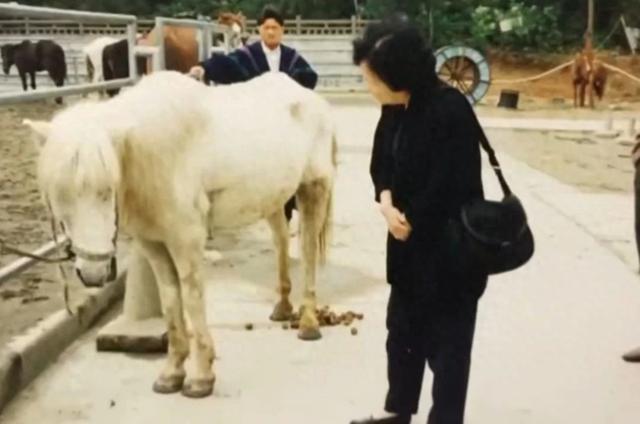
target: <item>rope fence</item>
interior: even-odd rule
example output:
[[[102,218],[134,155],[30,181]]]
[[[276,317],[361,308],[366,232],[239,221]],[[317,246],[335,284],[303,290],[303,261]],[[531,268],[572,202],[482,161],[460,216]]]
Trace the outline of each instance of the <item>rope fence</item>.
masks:
[[[538,80],[546,77],[563,69],[572,65],[573,64],[573,60],[557,66],[550,70],[544,72],[540,74],[529,77],[522,78],[518,79],[495,79],[490,82],[493,84],[503,85],[514,84],[518,84],[530,82]],[[640,78],[618,67],[603,62],[603,65],[608,69],[614,72],[616,72],[640,84]]]

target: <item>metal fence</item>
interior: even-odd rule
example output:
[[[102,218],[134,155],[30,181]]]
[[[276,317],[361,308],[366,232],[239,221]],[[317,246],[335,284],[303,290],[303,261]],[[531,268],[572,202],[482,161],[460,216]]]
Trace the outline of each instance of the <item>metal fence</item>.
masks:
[[[334,35],[338,36],[349,35],[355,35],[362,31],[363,29],[370,21],[360,19],[353,15],[350,19],[318,20],[308,20],[304,19],[300,16],[296,16],[296,18],[285,22],[285,33],[291,35]],[[252,33],[257,33],[257,20],[249,20],[247,23],[247,32]]]
[[[71,20],[93,25],[116,24],[125,26],[129,47],[129,73],[130,77],[97,84],[84,84],[73,86],[55,88],[19,93],[6,93],[0,94],[0,105],[6,105],[65,96],[83,94],[106,89],[120,88],[135,83],[137,74],[136,70],[135,51],[137,28],[137,18],[132,15],[125,15],[102,13],[87,12],[41,7],[36,7],[3,3],[0,7],[0,19],[28,18],[33,19],[58,19]]]
[[[47,34],[50,35],[59,29],[59,22],[65,22],[68,28],[82,28],[85,34],[105,34],[105,32],[91,32],[98,28],[118,28],[118,35],[126,35],[129,48],[129,77],[106,82],[81,84],[58,88],[49,88],[26,92],[0,93],[0,106],[74,95],[82,95],[101,90],[119,88],[134,84],[137,79],[136,56],[149,56],[154,58],[154,70],[164,69],[164,43],[161,36],[156,46],[136,46],[136,37],[138,30],[138,21],[135,16],[87,12],[1,3],[0,8],[0,26],[13,35],[28,34],[39,34],[39,32],[29,32],[37,28],[48,28]],[[220,25],[205,21],[180,20],[165,18],[157,18],[153,23],[159,28],[158,34],[163,34],[162,30],[165,25],[189,27],[199,30],[200,58],[207,57],[213,49],[212,38],[214,33],[225,33],[225,44],[222,49],[228,50],[228,28]],[[21,259],[0,270],[0,283],[18,274],[33,265],[34,261],[30,259]],[[67,59],[67,64],[72,63],[74,68],[76,83],[79,79],[78,62],[81,52],[75,51]],[[41,255],[49,255],[60,245],[52,242],[45,245],[34,253]],[[22,26],[20,30],[15,30],[18,21]],[[30,27],[33,22],[44,25]]]
[[[91,84],[78,84],[86,74],[85,57],[79,48],[67,51],[67,66],[69,70],[69,76],[75,80],[76,85],[59,88],[48,88],[25,93],[0,93],[0,105],[34,101],[54,97],[84,94],[96,91],[118,88],[134,84],[137,80],[136,57],[147,57],[152,59],[153,70],[165,69],[165,42],[158,42],[152,46],[136,46],[136,38],[140,31],[148,31],[155,27],[161,41],[165,26],[189,27],[196,30],[199,44],[199,56],[202,61],[215,50],[228,52],[230,27],[204,20],[175,19],[159,17],[152,21],[148,20],[140,21],[134,16],[66,10],[60,9],[26,6],[14,4],[0,4],[0,37],[11,38],[54,39],[58,41],[76,39],[89,39],[93,36],[113,35],[117,37],[122,36],[128,38],[129,52],[129,73],[130,77],[111,81]],[[223,34],[224,42],[222,46],[214,47],[212,39],[214,34]],[[5,82],[13,78],[17,77],[5,77]]]
[[[28,36],[47,35],[65,36],[70,35],[121,35],[126,34],[126,24],[119,24],[115,22],[97,23],[87,23],[74,20],[19,18],[14,19],[0,19],[0,35],[24,35]],[[138,20],[137,22],[139,31],[145,32],[150,30],[154,24],[154,20]]]
[[[0,19],[0,35],[24,35],[28,36],[49,35],[65,36],[70,35],[119,35],[126,34],[126,25],[116,22],[81,22],[71,19],[35,19],[28,17],[19,17],[12,19]],[[291,35],[354,35],[360,32],[369,21],[358,19],[355,15],[349,19],[323,20],[307,20],[298,15],[296,18],[287,21],[285,27],[285,33]],[[139,31],[144,33],[152,29],[156,21],[148,19],[139,19],[137,22]],[[248,20],[246,31],[251,34],[257,33],[257,20]],[[200,20],[196,22],[204,22]]]

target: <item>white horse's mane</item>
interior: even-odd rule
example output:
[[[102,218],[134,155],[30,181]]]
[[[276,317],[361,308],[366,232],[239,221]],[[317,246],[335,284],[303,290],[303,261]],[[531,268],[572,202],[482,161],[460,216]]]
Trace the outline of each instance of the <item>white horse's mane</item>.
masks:
[[[81,193],[88,189],[105,188],[116,189],[119,184],[121,176],[120,163],[108,133],[105,128],[95,124],[100,115],[101,103],[84,102],[66,109],[54,118],[58,123],[49,136],[47,142],[43,147],[43,153],[38,165],[40,186],[47,192],[54,190],[74,191],[70,195]],[[74,131],[63,131],[72,127]],[[56,129],[64,130],[56,133]]]

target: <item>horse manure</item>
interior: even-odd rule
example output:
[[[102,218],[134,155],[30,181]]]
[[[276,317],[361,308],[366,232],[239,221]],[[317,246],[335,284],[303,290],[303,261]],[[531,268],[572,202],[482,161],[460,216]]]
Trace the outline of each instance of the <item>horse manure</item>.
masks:
[[[5,290],[1,292],[0,291],[0,296],[3,300],[7,300],[15,298],[20,296],[18,292],[14,290],[12,290],[8,289],[10,290]]]
[[[331,310],[329,306],[324,306],[321,308],[316,308],[316,317],[320,327],[330,327],[339,326],[350,327],[355,320],[364,320],[364,314],[353,312],[355,311],[349,311],[339,314]],[[302,313],[294,313],[288,323],[283,324],[282,329],[298,329],[300,320]]]

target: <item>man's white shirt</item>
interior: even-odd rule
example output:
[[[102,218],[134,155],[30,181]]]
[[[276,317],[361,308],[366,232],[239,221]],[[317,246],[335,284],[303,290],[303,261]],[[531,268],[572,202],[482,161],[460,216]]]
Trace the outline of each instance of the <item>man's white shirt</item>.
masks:
[[[270,70],[275,72],[279,71],[280,67],[281,54],[281,50],[280,46],[273,50],[269,49],[264,42],[261,42],[262,48],[267,60]]]

